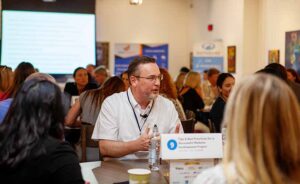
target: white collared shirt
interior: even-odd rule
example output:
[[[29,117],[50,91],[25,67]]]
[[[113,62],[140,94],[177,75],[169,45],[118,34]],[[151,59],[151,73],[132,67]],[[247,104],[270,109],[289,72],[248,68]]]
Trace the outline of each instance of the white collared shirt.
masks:
[[[147,127],[149,127],[151,132],[155,124],[157,125],[160,133],[174,133],[177,124],[180,123],[176,109],[171,101],[159,95],[155,100],[148,105],[144,111],[141,108],[134,98],[130,89],[128,91],[115,94],[105,99],[103,103],[98,117],[96,123],[92,137],[92,139],[97,140],[103,139],[108,140],[121,141],[125,142],[132,141],[138,139],[141,133],[144,132]],[[147,158],[147,154],[135,153],[121,158],[122,159],[134,159]],[[133,107],[141,128],[142,126],[142,131],[140,132],[139,128],[136,121],[132,107]],[[148,118],[141,118],[140,114],[144,114],[148,114]],[[181,125],[180,132],[183,133],[183,129]],[[146,119],[145,123],[143,122]],[[152,104],[153,106],[151,110]]]

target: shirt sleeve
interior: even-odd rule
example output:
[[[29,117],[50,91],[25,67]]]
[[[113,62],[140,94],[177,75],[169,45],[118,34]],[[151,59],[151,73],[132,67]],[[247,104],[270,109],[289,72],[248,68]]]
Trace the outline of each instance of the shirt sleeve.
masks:
[[[95,127],[93,132],[92,139],[97,140],[103,139],[110,140],[117,140],[118,136],[118,132],[119,128],[118,129],[117,114],[117,108],[112,101],[117,100],[110,97],[108,97],[103,103],[101,107],[101,109],[97,119]]]

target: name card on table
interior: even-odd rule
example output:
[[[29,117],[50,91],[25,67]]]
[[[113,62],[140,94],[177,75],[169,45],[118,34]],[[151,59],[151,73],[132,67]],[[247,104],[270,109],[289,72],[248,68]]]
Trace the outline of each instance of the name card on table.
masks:
[[[182,159],[200,159],[219,158],[223,158],[222,133],[210,133],[208,134],[202,133],[200,134],[161,134],[161,156],[163,160]]]
[[[174,160],[170,161],[170,178],[169,180],[170,184],[180,184],[182,183],[187,184],[192,183],[192,182],[197,176],[199,174],[206,169],[210,168],[214,166],[214,159],[201,159],[199,160]]]

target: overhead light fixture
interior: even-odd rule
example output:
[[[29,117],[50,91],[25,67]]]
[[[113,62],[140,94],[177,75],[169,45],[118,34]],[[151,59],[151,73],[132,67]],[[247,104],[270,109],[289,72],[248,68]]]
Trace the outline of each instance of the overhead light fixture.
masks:
[[[131,6],[132,5],[138,5],[142,4],[143,0],[129,0]]]
[[[56,0],[41,0],[44,2],[49,3],[56,2]]]

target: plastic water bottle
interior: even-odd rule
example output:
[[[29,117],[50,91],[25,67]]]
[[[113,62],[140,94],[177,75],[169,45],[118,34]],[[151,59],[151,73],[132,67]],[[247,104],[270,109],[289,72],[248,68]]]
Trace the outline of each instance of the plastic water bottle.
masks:
[[[155,123],[153,130],[153,137],[151,139],[149,147],[149,157],[148,161],[150,170],[153,171],[158,171],[159,169],[159,140],[159,134],[157,125]]]

